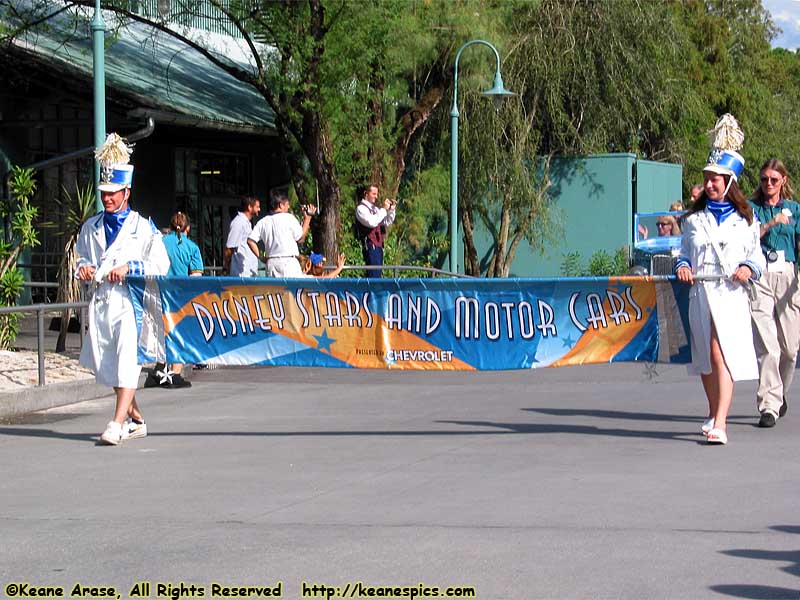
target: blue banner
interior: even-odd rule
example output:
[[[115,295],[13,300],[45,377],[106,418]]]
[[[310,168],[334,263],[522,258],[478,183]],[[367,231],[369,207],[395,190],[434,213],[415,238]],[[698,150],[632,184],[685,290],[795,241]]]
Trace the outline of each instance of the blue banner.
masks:
[[[279,365],[429,370],[502,370],[624,361],[686,362],[690,360],[687,323],[688,287],[675,281],[636,277],[538,279],[251,279],[206,277],[128,278],[140,328],[139,362],[223,365]]]

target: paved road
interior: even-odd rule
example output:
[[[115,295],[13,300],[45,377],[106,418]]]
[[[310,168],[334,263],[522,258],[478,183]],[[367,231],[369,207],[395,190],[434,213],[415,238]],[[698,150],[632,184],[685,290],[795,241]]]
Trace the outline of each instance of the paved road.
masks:
[[[111,398],[74,405],[0,425],[0,584],[19,581],[45,585],[114,585],[125,598],[136,581],[151,581],[150,597],[156,598],[155,582],[203,586],[208,598],[212,581],[236,586],[281,583],[283,598],[301,598],[301,582],[331,585],[360,581],[367,585],[475,586],[478,598],[494,600],[548,598],[800,598],[800,401],[792,403],[787,416],[771,431],[755,427],[752,382],[737,387],[728,447],[706,447],[698,433],[705,405],[699,381],[685,376],[685,367],[627,364],[493,373],[416,373],[288,368],[215,370],[196,373],[192,390],[140,390],[139,394],[152,434],[120,447],[98,447],[95,440],[111,414]]]

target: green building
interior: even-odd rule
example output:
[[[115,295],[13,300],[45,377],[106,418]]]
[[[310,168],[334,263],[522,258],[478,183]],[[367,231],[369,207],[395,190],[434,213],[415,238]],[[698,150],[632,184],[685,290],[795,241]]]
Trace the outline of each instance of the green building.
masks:
[[[549,191],[557,225],[557,242],[549,245],[543,254],[536,252],[525,242],[518,247],[509,276],[522,277],[561,277],[565,254],[578,251],[585,264],[598,249],[613,255],[624,246],[630,257],[633,241],[633,215],[637,212],[655,212],[668,210],[671,203],[682,199],[682,169],[681,165],[637,159],[635,155],[625,153],[596,155],[585,157],[556,157],[551,161],[550,174],[552,185]],[[482,268],[486,267],[491,256],[493,238],[483,223],[476,225],[475,242]]]

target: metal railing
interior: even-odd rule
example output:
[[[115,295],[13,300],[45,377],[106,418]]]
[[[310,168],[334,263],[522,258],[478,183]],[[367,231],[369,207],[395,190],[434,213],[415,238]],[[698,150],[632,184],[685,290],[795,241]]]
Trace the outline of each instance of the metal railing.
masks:
[[[7,314],[21,314],[35,313],[37,320],[37,351],[38,373],[38,386],[43,386],[46,384],[44,351],[45,346],[44,333],[44,314],[47,312],[59,312],[68,309],[80,310],[84,308],[88,307],[88,301],[65,303],[51,304],[38,304],[7,307],[0,307],[0,315]]]
[[[421,272],[430,274],[436,277],[473,278],[473,276],[462,274],[458,274],[443,270],[431,267],[400,265],[366,266],[368,265],[345,265],[341,272],[350,271],[380,270],[394,273],[393,278],[398,278],[400,272]],[[213,276],[221,276],[224,268],[220,266],[205,266],[204,271],[209,273]],[[327,265],[323,268],[327,271],[334,270],[336,267]]]
[[[454,273],[431,267],[399,265],[368,266],[366,265],[345,265],[342,270],[344,272],[350,270],[373,270],[390,271],[394,273],[394,278],[398,278],[401,271],[410,271],[430,273],[435,277],[440,276],[444,277],[465,278],[475,278],[472,276]],[[335,268],[326,266],[325,270],[332,270]]]

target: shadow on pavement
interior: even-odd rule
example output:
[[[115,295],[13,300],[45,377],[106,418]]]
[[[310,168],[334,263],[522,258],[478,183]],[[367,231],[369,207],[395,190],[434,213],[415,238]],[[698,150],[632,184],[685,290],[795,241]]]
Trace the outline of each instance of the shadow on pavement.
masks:
[[[696,436],[686,431],[658,431],[636,430],[613,428],[604,428],[592,426],[556,424],[536,424],[502,423],[487,421],[438,421],[436,422],[481,427],[499,428],[507,431],[481,431],[480,434],[494,434],[498,433],[511,434],[562,434],[595,435],[618,437],[626,437],[652,439],[668,439],[689,442],[706,445],[704,438],[700,438],[699,429]]]
[[[739,598],[758,599],[788,599],[797,600],[800,596],[800,590],[766,585],[747,585],[726,584],[711,586],[711,589],[720,593]],[[763,560],[788,564],[779,568],[783,571],[800,578],[800,550],[788,551],[777,551],[750,549],[734,549],[722,551],[725,555],[753,560]],[[774,526],[769,529],[784,533],[800,534],[800,526]]]
[[[709,588],[719,593],[738,598],[754,599],[759,600],[797,600],[800,594],[797,589],[793,590],[788,588],[784,588],[772,586],[746,585],[719,585]]]
[[[572,417],[583,417],[617,419],[645,421],[668,421],[675,422],[700,423],[705,417],[698,414],[697,416],[654,413],[588,409],[561,409],[549,408],[525,408],[520,410],[555,416]],[[747,425],[752,424],[757,427],[757,420],[754,416],[740,415],[729,415],[728,424]]]
[[[705,440],[686,431],[646,431],[596,427],[576,425],[499,423],[488,421],[461,421],[439,420],[438,423],[475,427],[492,428],[478,431],[474,430],[375,430],[335,431],[235,431],[157,432],[148,433],[148,437],[211,437],[222,436],[245,437],[309,437],[324,436],[328,437],[375,436],[466,436],[556,434],[595,435],[634,438],[677,440],[705,445]],[[80,441],[89,441],[97,438],[97,434],[69,434],[49,429],[14,427],[0,427],[0,435],[29,437],[58,438]]]

